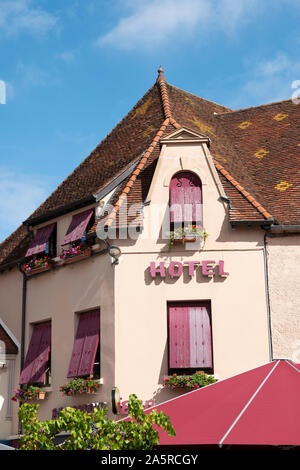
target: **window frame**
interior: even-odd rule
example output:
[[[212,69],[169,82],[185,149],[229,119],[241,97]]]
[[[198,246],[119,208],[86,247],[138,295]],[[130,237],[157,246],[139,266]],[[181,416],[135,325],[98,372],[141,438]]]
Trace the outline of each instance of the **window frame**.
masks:
[[[183,375],[191,375],[198,371],[202,371],[208,374],[214,374],[214,357],[212,321],[212,308],[210,300],[176,300],[174,301],[167,301],[167,350],[168,354],[167,359],[167,365],[168,375],[174,375],[172,374]],[[190,307],[195,306],[206,307],[208,312],[209,319],[210,325],[210,345],[211,361],[212,367],[204,367],[182,368],[171,368],[170,364],[170,308],[175,306],[186,306]]]

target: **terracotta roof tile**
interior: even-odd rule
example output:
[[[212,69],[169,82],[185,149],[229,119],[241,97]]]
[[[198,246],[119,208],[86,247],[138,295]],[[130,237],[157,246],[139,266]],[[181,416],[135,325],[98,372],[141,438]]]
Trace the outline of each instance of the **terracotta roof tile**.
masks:
[[[118,217],[114,219],[125,196],[130,200],[142,206],[151,182],[159,153],[159,139],[176,129],[186,127],[208,136],[211,142],[210,149],[215,161],[222,183],[230,193],[234,208],[230,210],[230,220],[268,220],[272,215],[277,223],[286,224],[300,224],[300,107],[290,101],[286,101],[235,111],[199,97],[166,83],[162,69],[160,69],[157,81],[144,96],[96,148],[61,184],[29,218],[50,214],[54,210],[89,197],[101,190],[134,162],[139,160],[138,166],[119,188],[115,195],[115,209],[109,218],[110,224],[119,224]],[[7,263],[21,257],[30,239],[25,227],[21,226],[0,245],[0,264]]]

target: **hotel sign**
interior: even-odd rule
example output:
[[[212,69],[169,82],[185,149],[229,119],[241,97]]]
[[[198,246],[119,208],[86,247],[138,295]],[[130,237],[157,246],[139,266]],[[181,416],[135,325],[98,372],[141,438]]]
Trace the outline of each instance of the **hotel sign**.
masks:
[[[157,263],[153,261],[150,262],[150,274],[152,278],[156,278],[158,276],[165,278],[167,273],[173,278],[179,278],[183,273],[185,266],[190,277],[193,277],[198,269],[201,269],[202,275],[209,277],[213,277],[217,275],[221,277],[226,277],[230,274],[225,269],[224,261],[222,260],[217,261],[213,260],[204,260],[202,261],[186,261],[182,262],[176,261],[171,261],[167,267],[164,261]]]

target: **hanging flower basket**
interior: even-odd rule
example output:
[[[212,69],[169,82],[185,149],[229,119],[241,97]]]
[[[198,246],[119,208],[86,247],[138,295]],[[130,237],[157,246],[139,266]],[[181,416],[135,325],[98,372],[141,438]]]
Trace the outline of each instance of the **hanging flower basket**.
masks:
[[[71,379],[70,381],[62,386],[60,386],[60,391],[65,395],[69,396],[77,394],[82,394],[86,393],[91,394],[95,393],[98,389],[100,384],[99,380],[95,379],[91,376],[87,378],[86,379],[81,377]]]
[[[163,387],[173,389],[183,388],[187,390],[192,390],[197,389],[216,382],[217,380],[211,375],[209,375],[202,371],[199,371],[194,374],[190,375],[179,375],[175,374],[163,380]]]
[[[90,246],[85,246],[81,243],[67,250],[62,249],[60,256],[60,259],[63,260],[64,264],[70,264],[84,258],[91,256],[92,251]]]
[[[56,262],[47,256],[44,256],[38,259],[33,259],[29,261],[23,265],[23,268],[27,275],[37,274],[38,273],[50,270],[56,266]]]
[[[45,399],[46,395],[46,392],[45,392],[39,387],[31,385],[24,386],[17,389],[13,392],[16,394],[12,397],[13,402],[14,401],[26,402],[36,400],[41,400]]]

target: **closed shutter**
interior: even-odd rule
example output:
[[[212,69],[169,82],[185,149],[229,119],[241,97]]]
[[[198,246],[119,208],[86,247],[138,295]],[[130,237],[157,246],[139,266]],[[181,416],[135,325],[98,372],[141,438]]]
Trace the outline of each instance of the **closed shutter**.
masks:
[[[48,242],[50,238],[56,224],[54,223],[44,227],[38,229],[33,240],[30,245],[25,255],[26,257],[41,253],[45,251]]]
[[[189,319],[188,308],[183,306],[174,306],[169,308],[169,346],[170,358],[169,362],[170,368],[185,368],[189,367],[190,355],[190,342]]]
[[[211,342],[211,333],[209,313],[207,307],[202,306],[189,307],[190,336],[190,368],[212,368]]]
[[[192,304],[188,305],[179,304],[175,305],[169,307],[169,369],[192,368],[212,368],[211,330],[209,310],[208,306]]]
[[[180,223],[187,222],[195,222],[198,224],[202,224],[202,192],[200,179],[194,174],[190,172],[180,172],[173,177],[170,184],[170,222],[176,222]]]
[[[64,238],[62,244],[63,245],[80,240],[83,236],[85,232],[89,222],[93,214],[93,209],[92,209],[80,213],[73,216],[70,225]]]
[[[91,373],[99,340],[100,318],[99,310],[88,312],[80,315],[77,331],[75,339],[71,358],[67,378],[83,375],[87,375]]]
[[[19,383],[22,384],[35,382],[34,378],[39,378],[44,376],[44,372],[43,369],[47,363],[45,364],[46,357],[48,362],[48,360],[50,349],[51,324],[49,322],[43,324],[35,325],[33,331],[31,339],[25,360],[23,370],[22,370]],[[48,347],[44,347],[46,343]]]

